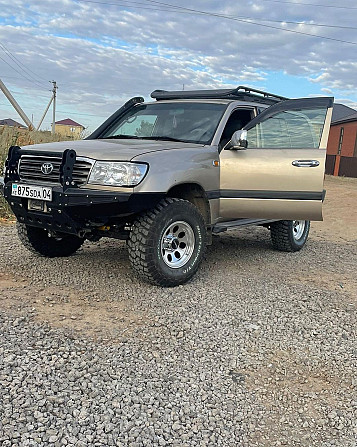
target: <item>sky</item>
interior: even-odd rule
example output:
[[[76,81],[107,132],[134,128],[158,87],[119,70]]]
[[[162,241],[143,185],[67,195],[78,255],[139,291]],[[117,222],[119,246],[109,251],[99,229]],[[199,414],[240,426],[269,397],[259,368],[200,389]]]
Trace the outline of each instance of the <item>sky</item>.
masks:
[[[0,0],[0,77],[31,120],[37,125],[51,97],[52,79],[58,84],[56,120],[70,118],[85,126],[90,133],[132,96],[143,96],[147,101],[154,89],[181,90],[228,87],[245,85],[292,98],[314,96],[334,96],[336,101],[357,109],[357,5],[355,0],[341,0],[341,3],[329,0],[182,0],[41,0]],[[10,118],[22,121],[0,90],[0,119]],[[51,109],[40,129],[49,129],[52,121]]]

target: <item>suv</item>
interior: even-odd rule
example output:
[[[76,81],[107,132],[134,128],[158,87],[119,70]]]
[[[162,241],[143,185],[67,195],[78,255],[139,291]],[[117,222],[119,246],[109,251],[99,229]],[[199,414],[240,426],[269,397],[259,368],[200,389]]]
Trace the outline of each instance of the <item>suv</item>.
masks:
[[[278,250],[297,251],[303,247],[307,239],[311,220],[322,220],[323,185],[326,148],[334,98],[319,97],[293,100],[239,85],[236,89],[185,91],[154,91],[150,96],[156,101],[145,103],[142,97],[132,98],[83,141],[62,142],[10,148],[5,166],[3,193],[17,219],[18,234],[25,247],[43,257],[71,256],[86,240],[95,241],[104,236],[126,240],[131,264],[140,276],[151,283],[162,286],[174,286],[185,283],[195,274],[204,255],[206,245],[211,243],[212,235],[238,226],[261,225],[270,229],[273,246]]]

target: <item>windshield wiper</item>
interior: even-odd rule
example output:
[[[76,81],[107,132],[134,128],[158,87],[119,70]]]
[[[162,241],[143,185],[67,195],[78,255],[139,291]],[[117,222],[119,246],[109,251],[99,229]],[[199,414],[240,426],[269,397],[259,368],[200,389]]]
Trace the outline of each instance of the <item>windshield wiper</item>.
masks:
[[[143,137],[140,137],[132,135],[118,134],[119,135],[114,135],[106,137],[103,138],[105,139],[140,139]]]
[[[176,138],[167,136],[143,136],[142,139],[153,140],[162,141],[166,141],[183,142],[189,142],[189,141]]]
[[[145,140],[164,141],[185,142],[191,142],[193,141],[179,139],[177,138],[166,136],[137,136],[133,135],[117,134],[119,135],[114,135],[106,137],[103,138],[106,139],[138,139]]]

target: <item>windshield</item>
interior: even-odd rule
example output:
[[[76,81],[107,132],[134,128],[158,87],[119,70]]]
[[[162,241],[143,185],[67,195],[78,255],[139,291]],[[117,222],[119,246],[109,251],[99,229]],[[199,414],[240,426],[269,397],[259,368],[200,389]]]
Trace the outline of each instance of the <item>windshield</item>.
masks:
[[[178,141],[207,144],[211,142],[220,120],[227,106],[225,104],[203,103],[177,103],[158,103],[136,106],[104,132],[101,138],[132,138],[165,140]]]

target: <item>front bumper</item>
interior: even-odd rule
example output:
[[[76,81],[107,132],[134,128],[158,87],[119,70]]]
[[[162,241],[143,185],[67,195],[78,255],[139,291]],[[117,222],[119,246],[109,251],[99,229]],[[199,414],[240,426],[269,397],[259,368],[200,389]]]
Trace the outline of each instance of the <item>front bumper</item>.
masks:
[[[46,203],[46,211],[29,210],[28,199],[11,195],[13,181],[8,181],[2,188],[3,195],[11,207],[18,221],[27,225],[39,227],[54,231],[77,235],[96,227],[118,221],[123,221],[130,216],[135,215],[156,205],[164,195],[160,193],[129,193],[97,190],[82,188],[64,188],[60,186],[52,186],[52,201]]]

